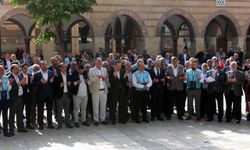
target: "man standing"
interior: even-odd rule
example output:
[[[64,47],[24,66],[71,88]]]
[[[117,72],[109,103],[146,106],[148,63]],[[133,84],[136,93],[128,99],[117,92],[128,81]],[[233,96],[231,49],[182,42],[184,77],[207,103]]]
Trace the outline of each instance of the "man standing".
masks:
[[[88,73],[90,86],[90,91],[92,95],[93,108],[93,112],[95,124],[98,127],[100,120],[103,125],[107,125],[108,124],[106,120],[106,106],[107,100],[108,86],[107,88],[108,74],[106,68],[103,68],[102,65],[102,60],[101,58],[97,58],[95,63],[95,67],[94,67],[89,70],[89,75]]]
[[[161,116],[162,109],[161,111],[163,96],[164,90],[165,72],[163,68],[161,68],[161,59],[157,59],[154,67],[149,71],[151,78],[153,81],[153,83],[150,89],[151,97],[151,121],[154,121],[156,116],[157,118],[157,120],[163,121],[163,119]]]
[[[137,62],[138,69],[137,71],[133,73],[132,80],[133,85],[135,89],[134,97],[135,103],[135,122],[137,123],[141,123],[139,116],[139,114],[140,110],[143,116],[143,122],[149,123],[147,116],[147,101],[149,100],[150,96],[149,89],[152,85],[152,81],[150,75],[147,71],[144,70],[144,62],[142,59],[138,59]]]
[[[28,75],[27,72],[28,68],[28,64],[22,64],[21,67],[22,71],[19,75],[20,78],[25,79],[25,82],[23,86],[22,84],[23,90],[22,100],[23,102],[23,111],[21,112],[24,112],[24,106],[25,108],[26,124],[26,128],[30,129],[34,129],[35,128],[31,126],[31,114],[32,104],[30,91],[31,89],[31,75]]]
[[[9,79],[12,86],[10,93],[11,102],[10,107],[10,116],[9,120],[10,124],[10,133],[13,137],[15,135],[14,132],[14,128],[15,128],[14,124],[15,120],[15,114],[17,117],[17,124],[18,132],[24,132],[22,133],[29,132],[24,128],[23,119],[23,105],[22,101],[23,89],[22,84],[23,86],[26,82],[26,79],[24,78],[22,79],[18,77],[19,70],[19,66],[16,64],[12,64],[11,67],[11,74],[9,75]]]
[[[166,70],[166,73],[168,81],[168,87],[169,95],[167,107],[167,120],[170,120],[172,112],[173,112],[173,107],[174,103],[176,104],[177,108],[177,115],[179,120],[183,120],[183,114],[186,113],[181,111],[183,111],[182,106],[183,102],[183,82],[186,78],[185,77],[184,66],[183,66],[179,64],[179,60],[175,57],[173,57],[171,61],[171,65],[168,66]]]
[[[57,120],[58,124],[57,129],[61,129],[62,127],[62,121],[63,123],[62,116],[62,109],[64,109],[65,117],[65,123],[67,128],[73,128],[73,127],[70,122],[69,117],[69,112],[70,102],[69,95],[68,95],[70,91],[69,90],[69,86],[71,86],[70,76],[68,75],[66,70],[67,68],[66,64],[62,63],[58,66],[60,67],[60,72],[58,76],[56,77],[55,78],[54,84],[55,86],[55,94],[57,109]]]
[[[213,120],[214,112],[214,108],[217,108],[213,105],[216,105],[215,100],[215,99],[217,100],[218,110],[219,111],[218,116],[218,122],[222,122],[223,114],[224,114],[223,105],[223,99],[224,85],[226,80],[226,76],[224,72],[219,69],[219,62],[218,60],[214,60],[213,63],[213,69],[209,71],[208,70],[207,76],[214,80],[213,81],[209,81],[208,86],[208,102],[207,117],[208,117],[207,121],[211,121]]]
[[[117,102],[119,103],[118,107],[119,117],[119,122],[122,123],[126,123],[127,121],[127,110],[128,104],[126,100],[125,93],[125,81],[124,77],[125,71],[123,70],[121,70],[121,62],[119,61],[115,61],[114,63],[114,67],[110,70],[109,74],[110,90],[111,99],[110,104],[110,116],[112,123],[112,124],[116,124],[116,114]]]
[[[10,94],[11,86],[8,77],[4,75],[4,68],[1,64],[0,66],[0,115],[2,114],[3,131],[3,135],[6,137],[10,137],[12,135],[9,133],[8,122],[8,112],[10,105]]]
[[[39,129],[42,130],[43,130],[43,123],[44,107],[44,103],[46,104],[47,112],[47,118],[48,128],[53,129],[54,129],[54,126],[52,124],[52,117],[53,99],[53,93],[52,84],[54,80],[54,77],[52,71],[48,70],[47,67],[47,62],[45,61],[41,61],[41,70],[34,75],[34,83],[37,87],[37,91],[38,109],[38,119]]]
[[[236,123],[240,124],[242,115],[241,112],[241,97],[243,94],[242,88],[244,81],[244,77],[242,72],[237,69],[237,62],[233,61],[230,65],[231,69],[232,70],[226,73],[227,77],[227,79],[226,86],[227,84],[226,91],[226,97],[227,95],[226,104],[226,122],[231,122],[232,116],[232,104],[233,104],[235,116],[236,118]]]
[[[78,68],[78,71],[76,71],[72,74],[73,90],[73,101],[74,107],[73,111],[75,124],[74,125],[77,129],[80,125],[79,124],[78,118],[79,114],[79,110],[81,111],[82,123],[82,125],[86,126],[90,126],[89,125],[86,118],[87,114],[87,112],[88,96],[87,75],[87,71],[84,70],[84,66],[82,65],[81,64]]]
[[[195,99],[195,109],[196,117],[197,121],[200,121],[200,105],[201,87],[200,81],[201,79],[201,70],[197,69],[198,62],[197,59],[194,58],[190,60],[191,64],[191,69],[187,70],[186,74],[187,82],[187,87],[188,105],[188,115],[187,120],[188,120],[192,119],[193,109],[193,99]]]

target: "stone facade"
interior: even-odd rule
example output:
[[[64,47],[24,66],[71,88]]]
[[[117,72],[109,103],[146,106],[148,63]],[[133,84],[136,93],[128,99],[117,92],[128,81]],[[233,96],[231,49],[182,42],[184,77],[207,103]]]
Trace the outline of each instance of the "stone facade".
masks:
[[[166,20],[172,16],[178,16],[187,23],[192,31],[192,46],[191,51],[193,54],[199,51],[206,49],[204,39],[205,41],[206,30],[210,22],[215,18],[219,16],[227,19],[223,19],[232,22],[232,25],[235,30],[235,34],[233,37],[237,42],[235,46],[239,46],[243,48],[245,52],[248,52],[247,45],[248,30],[250,23],[249,19],[250,9],[250,0],[226,0],[226,5],[223,7],[216,6],[216,0],[175,0],[177,1],[169,0],[101,0],[97,0],[97,4],[94,8],[94,12],[89,14],[83,14],[82,17],[90,27],[93,33],[94,52],[99,48],[97,47],[105,47],[105,34],[110,23],[116,18],[120,16],[125,15],[132,19],[139,28],[141,37],[144,41],[146,43],[140,46],[139,50],[147,49],[150,54],[156,54],[160,52],[161,30],[162,26]],[[4,5],[0,6],[0,23],[1,23],[15,15],[23,15],[30,18],[30,15],[22,8],[14,8],[6,2]],[[178,43],[178,47],[182,47],[182,43]],[[178,49],[179,54],[182,50]],[[228,47],[232,47],[230,44]]]

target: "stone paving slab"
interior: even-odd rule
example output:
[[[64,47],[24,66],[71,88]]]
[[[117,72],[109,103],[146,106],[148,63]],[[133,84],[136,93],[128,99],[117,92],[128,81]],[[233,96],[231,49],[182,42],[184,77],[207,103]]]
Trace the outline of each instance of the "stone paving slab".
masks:
[[[199,122],[194,120],[186,121],[180,121],[173,117],[172,121],[164,121],[162,122],[158,121],[147,123],[137,124],[130,122],[126,125],[121,124],[105,126],[101,125],[97,127],[92,124],[90,127],[83,127],[76,129],[70,129],[64,128],[60,130],[54,129],[55,130],[47,129],[43,131],[33,130],[35,131],[30,130],[28,134],[23,134],[17,133],[16,137],[6,138],[0,135],[0,150],[13,150],[17,149],[28,150],[46,150],[50,149],[57,150],[80,150],[85,149],[89,150],[110,149],[151,150],[167,150],[165,149],[186,150],[198,149],[205,150],[215,150],[219,149],[226,150],[250,150],[250,122],[243,120],[241,124],[236,124],[235,122],[229,123],[219,123],[215,121],[207,123],[206,121]]]

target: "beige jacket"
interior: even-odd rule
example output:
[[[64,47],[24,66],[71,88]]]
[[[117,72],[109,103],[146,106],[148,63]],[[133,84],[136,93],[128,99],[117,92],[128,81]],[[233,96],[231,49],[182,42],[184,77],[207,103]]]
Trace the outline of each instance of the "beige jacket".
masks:
[[[90,93],[95,94],[99,92],[100,88],[100,81],[98,77],[97,76],[98,69],[96,67],[92,67],[89,71],[88,78],[89,76]],[[108,74],[106,68],[103,68],[102,66],[101,71],[102,69],[102,74],[108,79]],[[107,92],[108,94],[108,88],[107,84],[108,80],[106,81],[103,82],[106,94]]]

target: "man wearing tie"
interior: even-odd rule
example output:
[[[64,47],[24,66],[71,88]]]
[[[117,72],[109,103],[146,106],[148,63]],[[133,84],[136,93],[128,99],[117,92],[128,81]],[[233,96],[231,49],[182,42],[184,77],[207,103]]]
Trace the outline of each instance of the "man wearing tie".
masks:
[[[171,61],[171,65],[168,66],[166,70],[167,79],[168,85],[169,98],[167,100],[167,120],[170,120],[172,112],[173,112],[173,106],[175,102],[177,109],[177,115],[179,120],[183,120],[183,114],[186,112],[182,112],[183,110],[181,109],[185,106],[182,106],[183,102],[183,82],[185,79],[185,77],[184,66],[183,66],[179,64],[179,60],[175,57],[172,57]]]
[[[208,83],[208,98],[207,113],[207,117],[208,117],[207,121],[212,121],[214,116],[214,108],[217,108],[213,105],[216,104],[215,101],[216,100],[217,100],[218,112],[219,110],[218,117],[218,122],[222,122],[223,114],[224,114],[223,105],[223,99],[224,85],[226,80],[226,76],[224,72],[223,71],[219,69],[219,62],[218,60],[214,60],[213,63],[213,69],[208,71],[207,76],[208,77],[210,77],[215,80],[213,81]]]
[[[12,87],[11,91],[10,92],[11,103],[10,106],[10,116],[9,120],[10,124],[10,133],[13,137],[15,135],[14,132],[14,128],[15,128],[14,124],[15,120],[15,114],[17,117],[17,126],[18,132],[24,132],[22,133],[29,132],[24,128],[23,119],[23,101],[22,103],[23,88],[22,86],[26,83],[26,79],[24,78],[22,79],[18,77],[19,70],[19,66],[16,64],[12,64],[11,67],[11,74],[9,75],[9,79],[11,83]]]
[[[37,92],[38,108],[38,119],[39,129],[42,130],[44,129],[43,124],[44,107],[44,103],[46,104],[47,112],[47,118],[48,128],[53,129],[54,129],[54,126],[52,124],[52,117],[53,99],[53,92],[52,85],[54,80],[54,76],[52,72],[53,71],[48,70],[47,67],[47,62],[45,61],[41,61],[41,70],[35,73],[33,82],[36,86],[37,88]]]
[[[227,78],[226,86],[227,84],[226,91],[226,97],[227,95],[226,104],[226,122],[231,122],[232,116],[232,104],[233,106],[236,119],[236,123],[240,124],[242,115],[241,112],[241,98],[243,94],[242,86],[243,86],[244,81],[244,77],[242,72],[237,69],[238,65],[237,66],[237,62],[234,61],[230,63],[231,71],[226,72]]]
[[[89,70],[89,75],[88,73],[89,78],[90,88],[90,93],[92,94],[93,112],[93,113],[95,124],[97,127],[99,124],[100,121],[102,123],[100,124],[106,125],[108,124],[106,120],[106,105],[107,101],[108,85],[107,87],[108,76],[107,69],[102,67],[102,60],[101,58],[97,58],[95,64],[95,66]]]
[[[137,62],[138,69],[137,71],[133,73],[132,80],[133,85],[135,89],[134,97],[135,103],[135,122],[137,123],[141,123],[139,116],[139,114],[140,110],[143,116],[143,122],[149,123],[147,116],[147,102],[150,98],[150,95],[149,90],[152,85],[152,80],[149,73],[148,72],[144,70],[144,62],[142,59],[138,59]]]
[[[163,68],[161,68],[161,59],[157,59],[156,62],[155,67],[154,67],[150,70],[149,71],[151,78],[153,81],[153,83],[150,89],[151,97],[151,121],[154,121],[157,116],[157,120],[163,121],[163,119],[161,116],[162,99],[164,91],[165,72]]]

